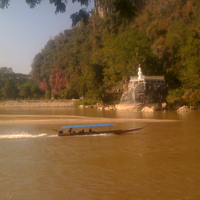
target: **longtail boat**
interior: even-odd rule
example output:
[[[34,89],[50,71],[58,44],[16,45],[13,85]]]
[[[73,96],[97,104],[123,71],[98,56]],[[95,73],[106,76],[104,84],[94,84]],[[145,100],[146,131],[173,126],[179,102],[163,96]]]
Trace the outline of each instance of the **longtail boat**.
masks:
[[[88,125],[81,125],[67,126],[63,126],[62,129],[70,129],[66,132],[65,132],[62,130],[57,130],[58,132],[58,136],[72,136],[87,135],[104,134],[121,134],[129,132],[131,132],[143,129],[145,127],[134,128],[122,130],[114,130],[100,131],[96,131],[92,130],[92,128],[97,127],[108,127],[115,126],[115,124],[90,124]],[[72,130],[75,128],[89,128],[89,130],[88,131],[84,131],[84,129],[78,132]]]

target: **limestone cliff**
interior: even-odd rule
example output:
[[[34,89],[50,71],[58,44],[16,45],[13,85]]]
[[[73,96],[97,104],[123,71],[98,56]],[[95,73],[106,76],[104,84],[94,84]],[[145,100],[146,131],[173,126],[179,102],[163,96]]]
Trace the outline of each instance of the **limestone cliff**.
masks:
[[[102,1],[98,0],[94,0],[95,9],[95,13],[100,17],[102,18],[107,16],[109,14],[107,13],[112,13],[114,9],[113,2],[109,0],[100,0]]]

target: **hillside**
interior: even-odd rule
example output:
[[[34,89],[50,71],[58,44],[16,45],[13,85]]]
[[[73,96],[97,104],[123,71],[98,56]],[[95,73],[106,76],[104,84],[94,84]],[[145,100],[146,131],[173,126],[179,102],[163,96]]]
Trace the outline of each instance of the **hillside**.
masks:
[[[199,25],[200,15],[200,3],[196,0],[146,0],[137,7],[136,15],[132,20],[123,18],[117,13],[111,13],[104,18],[100,18],[93,12],[87,25],[80,23],[72,29],[66,30],[58,35],[53,39],[49,40],[45,47],[36,55],[32,64],[32,78],[38,83],[45,93],[46,97],[63,98],[79,98],[83,96],[86,99],[91,99],[95,102],[105,102],[112,98],[111,94],[115,94],[124,90],[123,85],[127,83],[130,75],[136,75],[138,65],[141,64],[144,75],[164,75],[167,83],[171,89],[168,100],[172,102],[175,100],[190,104],[198,105],[200,101],[200,84],[199,69],[200,49]]]

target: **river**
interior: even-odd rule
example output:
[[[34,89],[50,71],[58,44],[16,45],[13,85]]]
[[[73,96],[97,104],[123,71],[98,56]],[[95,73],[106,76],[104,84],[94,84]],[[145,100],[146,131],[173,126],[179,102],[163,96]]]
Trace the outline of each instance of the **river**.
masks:
[[[0,199],[34,200],[35,199],[52,200],[57,199],[78,200],[126,200],[130,199],[147,200],[184,200],[188,199],[193,200],[200,200],[200,111],[192,111],[187,114],[177,114],[176,111],[158,111],[154,113],[138,113],[122,111],[105,111],[93,109],[69,108],[0,108],[0,164],[1,168],[0,173]],[[132,133],[120,135],[114,135],[106,134],[91,136],[58,137],[56,133],[53,129],[61,129],[62,125],[81,124],[86,124],[88,123],[116,123],[116,129],[121,128],[125,129],[139,127],[149,125],[143,129]]]

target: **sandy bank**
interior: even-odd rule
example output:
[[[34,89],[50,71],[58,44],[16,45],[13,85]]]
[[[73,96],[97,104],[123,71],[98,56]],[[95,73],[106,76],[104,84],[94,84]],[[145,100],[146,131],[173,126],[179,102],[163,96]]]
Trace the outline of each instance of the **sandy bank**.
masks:
[[[159,119],[140,119],[120,118],[112,118],[92,117],[77,116],[69,115],[20,115],[0,115],[0,124],[8,125],[9,124],[21,124],[19,125],[26,124],[43,124],[41,125],[50,124],[64,124],[69,125],[74,124],[72,125],[81,124],[79,123],[84,124],[92,123],[90,124],[103,123],[115,123],[113,124],[120,123],[134,122],[149,123],[161,123],[168,122],[166,123],[173,122],[180,122],[179,120]]]
[[[0,101],[0,107],[69,107],[74,106],[74,103],[79,100],[77,100],[71,99],[73,100],[12,100],[4,101]]]

